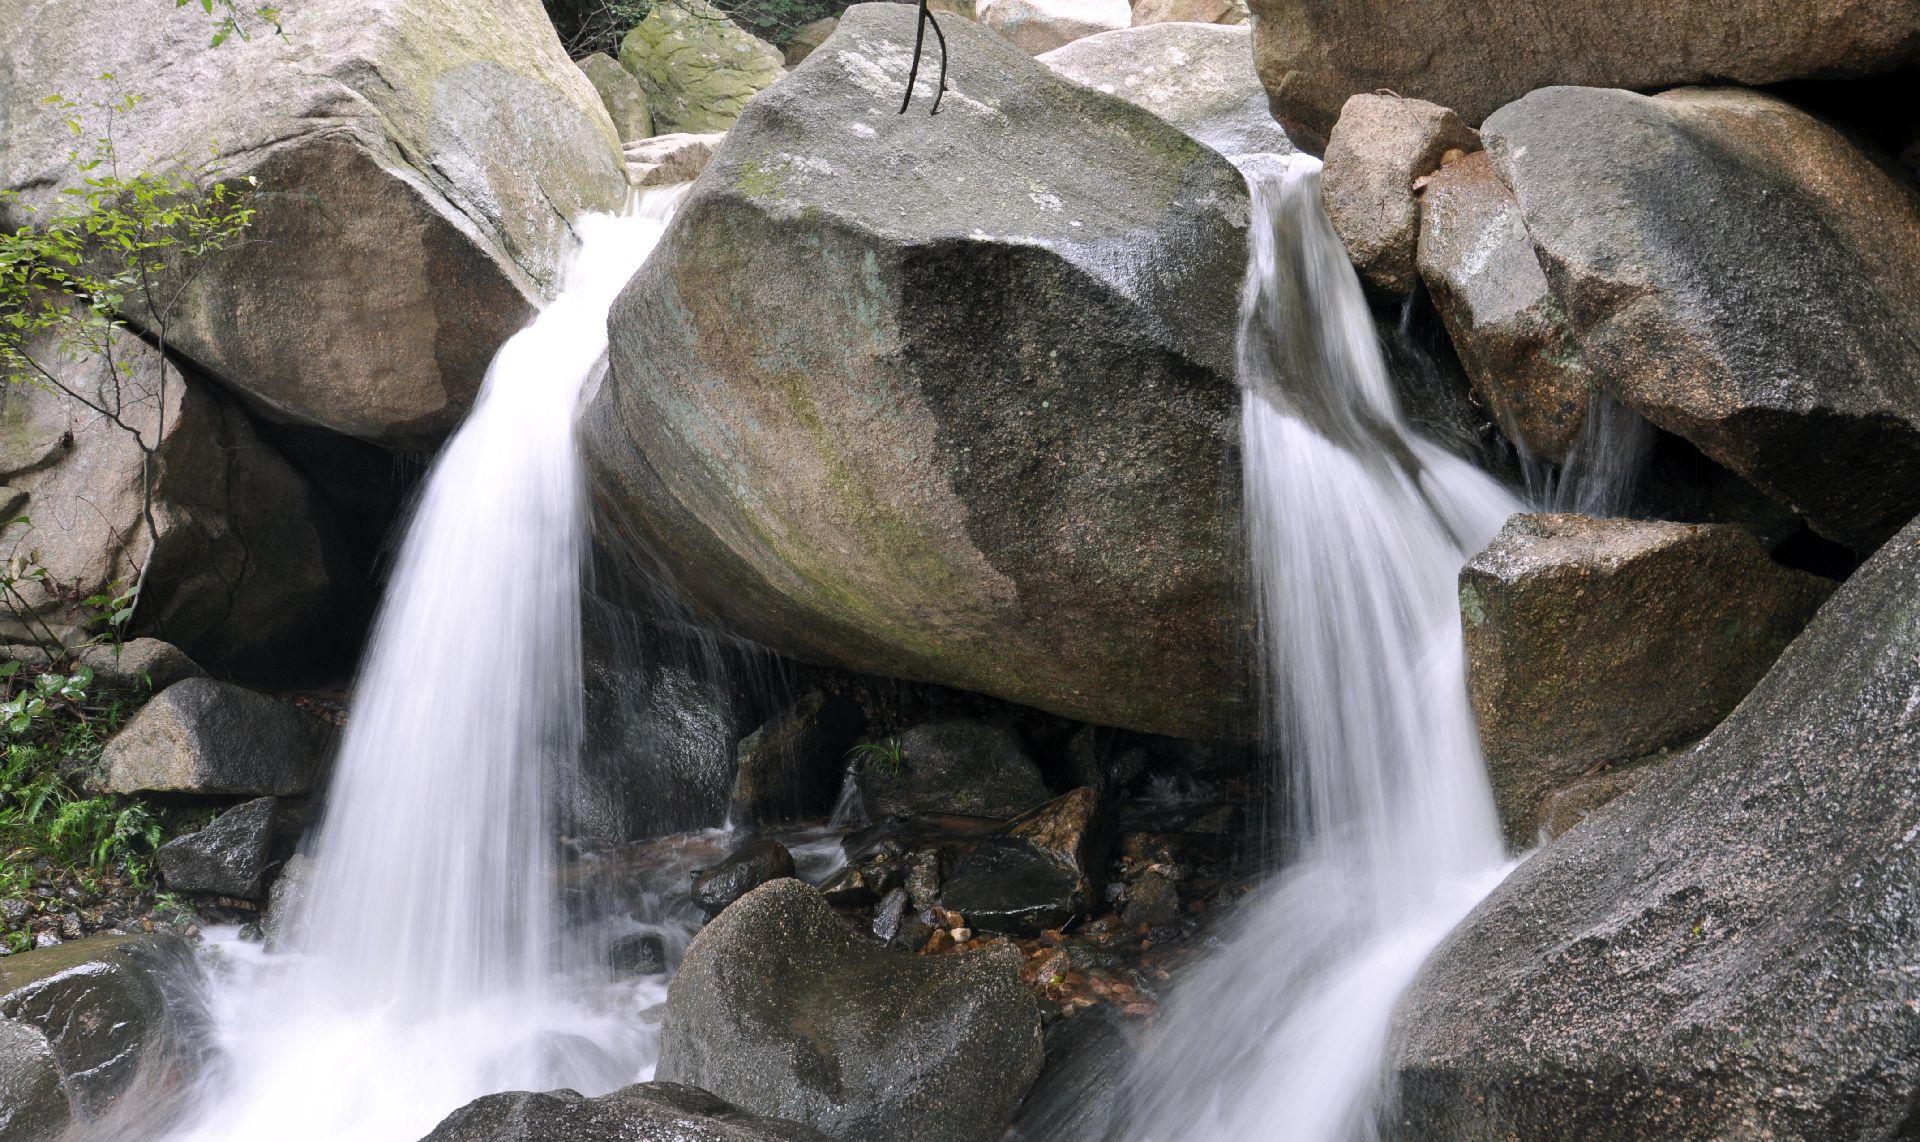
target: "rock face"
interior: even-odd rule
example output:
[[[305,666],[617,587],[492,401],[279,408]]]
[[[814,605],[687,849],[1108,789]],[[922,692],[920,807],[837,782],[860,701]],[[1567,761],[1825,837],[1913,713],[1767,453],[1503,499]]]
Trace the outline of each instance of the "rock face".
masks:
[[[704,1090],[676,1083],[650,1082],[633,1085],[591,1100],[569,1089],[544,1093],[508,1092],[484,1096],[451,1113],[422,1142],[708,1142],[827,1142],[826,1137],[797,1124],[764,1118],[738,1110]]]
[[[950,957],[919,957],[881,948],[848,929],[814,890],[793,879],[766,884],[731,907],[696,936],[670,988],[659,1069],[660,1078],[698,1085],[747,1110],[803,1123],[832,1138],[860,1142],[913,1138],[927,1142],[989,1142],[1000,1137],[1043,1064],[1038,1005],[1018,977],[1020,958],[990,950]]]
[[[728,818],[736,827],[765,825],[825,814],[832,806],[844,768],[843,759],[860,730],[860,712],[852,704],[814,690],[747,736],[736,748],[736,767]]]
[[[1537,457],[1563,462],[1582,433],[1595,384],[1536,256],[1513,195],[1500,180],[1485,152],[1478,152],[1438,169],[1424,189],[1419,216],[1418,267],[1476,392],[1508,438]]]
[[[61,588],[23,585],[39,617],[30,625],[11,610],[1,626],[10,638],[35,638],[41,622],[63,631],[76,619],[69,598],[126,590],[149,565],[147,592],[133,619],[138,628],[156,631],[213,667],[251,674],[282,674],[339,649],[340,609],[354,604],[363,588],[344,558],[329,512],[289,463],[257,435],[246,415],[195,374],[160,368],[158,355],[129,332],[110,338],[117,371],[93,354],[72,355],[48,337],[27,346],[38,362],[87,403],[49,387],[9,386],[0,395],[0,491],[7,517],[26,516],[31,526],[7,532],[9,551],[31,552]],[[153,532],[145,524],[143,444],[153,446]],[[124,425],[111,422],[86,404],[115,411]]]
[[[942,902],[965,917],[971,927],[986,931],[1036,935],[1049,929],[1060,929],[1098,902],[1113,838],[1112,823],[1103,810],[1098,792],[1084,787],[1058,798],[960,858],[942,891]]]
[[[0,1138],[28,1142],[60,1136],[59,1128],[70,1121],[82,1122],[106,1112],[146,1069],[150,1078],[185,1048],[181,1013],[169,997],[172,980],[185,980],[194,969],[191,950],[178,936],[98,936],[0,959],[0,1096]]]
[[[1493,9],[1470,0],[1253,0],[1258,67],[1284,119],[1323,139],[1350,95],[1384,89],[1453,107],[1471,124],[1534,89],[1563,84],[1647,90],[1710,81],[1760,85],[1800,78],[1834,78],[1891,72],[1920,58],[1920,11],[1905,0],[1669,0],[1654,7],[1631,0],[1597,0],[1543,10],[1506,6]]]
[[[1243,183],[1227,161],[1137,108],[1063,80],[974,24],[952,20],[950,87],[939,116],[896,115],[912,48],[914,11],[876,3],[850,9],[832,40],[748,109],[689,196],[659,249],[613,307],[611,375],[586,413],[586,448],[604,506],[661,552],[681,586],[728,624],[783,652],[885,675],[941,682],[1098,722],[1206,737],[1243,718],[1249,701],[1239,653],[1234,331],[1247,207]]]
[[[1683,438],[1807,520],[1821,535],[1867,551],[1920,509],[1920,198],[1826,125],[1770,96],[1738,90],[1682,90],[1650,98],[1619,91],[1555,88],[1531,94],[1489,118],[1483,132],[1493,167],[1512,194],[1585,364],[1598,384],[1653,423]]]
[[[278,804],[274,797],[261,797],[223,813],[209,825],[161,845],[155,856],[166,886],[174,890],[227,896],[256,901],[263,899],[275,832]]]
[[[1040,60],[1068,79],[1139,105],[1228,157],[1257,153],[1289,154],[1295,149],[1273,116],[1250,59],[1251,29],[1180,22],[1139,25],[1136,8],[1136,26],[1089,36],[1039,56]]]
[[[201,676],[205,671],[178,647],[157,639],[141,637],[130,639],[121,644],[97,643],[82,650],[77,656],[79,663],[93,670],[96,690],[140,693],[156,693],[185,678]]]
[[[1328,215],[1365,283],[1395,298],[1410,293],[1416,283],[1416,255],[1420,226],[1420,206],[1415,181],[1438,170],[1449,151],[1463,154],[1479,149],[1479,137],[1452,110],[1432,103],[1389,95],[1362,94],[1347,101],[1327,143],[1321,185]]]
[[[586,210],[618,208],[625,192],[614,130],[592,86],[566,56],[537,0],[507,0],[478,7],[449,0],[313,0],[285,10],[285,36],[259,35],[210,47],[210,22],[196,5],[156,9],[144,0],[61,1],[0,7],[0,72],[5,72],[0,183],[43,203],[72,181],[67,113],[39,106],[46,94],[65,94],[83,110],[133,91],[145,100],[115,135],[123,169],[198,161],[216,143],[221,179],[259,178],[255,218],[243,246],[206,261],[182,299],[169,335],[175,346],[270,417],[410,448],[435,442],[468,407],[495,347],[530,316],[536,296],[553,286],[571,237],[568,219]]]
[[[645,139],[653,134],[652,118],[646,96],[637,79],[613,57],[602,52],[596,52],[579,61],[580,68],[601,98],[620,140],[624,143]]]
[[[1194,22],[1206,24],[1247,25],[1250,14],[1244,0],[1135,0],[1132,4],[1132,22],[1135,27],[1168,22]]]
[[[1912,603],[1920,573],[1920,526],[1909,526],[1843,586],[1739,708],[1690,755],[1667,765],[1515,871],[1446,941],[1415,984],[1400,1013],[1401,1136],[1414,1139],[1893,1138],[1910,1131],[1920,1080],[1920,1019],[1912,1005],[1913,910],[1920,856],[1911,839],[1919,809],[1920,612]]]
[[[638,79],[651,107],[654,127],[662,133],[726,131],[735,122],[747,101],[785,75],[783,53],[751,35],[706,0],[677,0],[657,5],[625,36],[620,47],[620,62]]]
[[[151,700],[104,748],[101,759],[108,788],[119,793],[155,792],[265,797],[298,795],[311,789],[322,759],[325,739],[312,718],[296,708],[233,685],[202,677],[177,682]]]
[[[1720,721],[1744,697],[1832,591],[1831,581],[1776,565],[1746,530],[1730,525],[1699,525],[1555,515],[1521,515],[1510,520],[1491,544],[1467,563],[1459,578],[1470,693],[1509,840],[1520,846],[1533,840],[1544,795],[1602,763],[1629,760],[1700,736]]]
[[[978,20],[1030,54],[1037,56],[1087,36],[1129,27],[1133,17],[1128,0],[992,0],[979,6]]]
[[[718,913],[762,883],[795,876],[795,865],[790,852],[776,841],[764,838],[750,841],[733,852],[712,868],[702,870],[693,878],[692,901],[710,916]]]
[[[1045,801],[1049,795],[1040,773],[1017,732],[1006,726],[958,720],[922,723],[897,737],[898,764],[874,754],[862,759],[857,778],[869,812],[873,817],[949,814],[999,818],[1011,818]]]
[[[724,132],[698,134],[680,133],[656,136],[628,146],[625,151],[630,179],[638,187],[658,186],[691,181],[699,175],[724,137]]]
[[[788,40],[783,49],[784,61],[789,68],[796,66],[828,39],[838,26],[838,17],[824,17],[805,24],[798,28]]]

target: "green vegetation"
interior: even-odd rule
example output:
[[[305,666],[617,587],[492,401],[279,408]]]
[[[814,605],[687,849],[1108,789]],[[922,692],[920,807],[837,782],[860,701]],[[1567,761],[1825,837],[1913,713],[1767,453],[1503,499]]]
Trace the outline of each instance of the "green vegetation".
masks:
[[[864,767],[877,767],[894,776],[899,776],[905,771],[906,761],[901,744],[897,738],[887,738],[877,742],[864,742],[856,745],[847,752],[847,758]]]

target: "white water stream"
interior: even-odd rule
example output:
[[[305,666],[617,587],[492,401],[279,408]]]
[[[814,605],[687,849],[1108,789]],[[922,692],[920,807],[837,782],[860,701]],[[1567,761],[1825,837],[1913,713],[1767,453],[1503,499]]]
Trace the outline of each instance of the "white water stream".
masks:
[[[1401,412],[1358,280],[1321,206],[1317,160],[1268,156],[1245,161],[1256,213],[1240,330],[1245,503],[1268,686],[1267,724],[1276,773],[1284,774],[1287,864],[1244,913],[1229,942],[1180,984],[1140,1064],[1138,1134],[1155,1142],[1345,1142],[1373,1137],[1392,1010],[1428,952],[1504,874],[1506,862],[1466,692],[1456,587],[1458,570],[1522,505],[1494,479],[1415,434]]]
[[[685,187],[648,192],[633,214],[581,219],[581,245],[557,299],[496,354],[473,412],[436,461],[409,529],[361,673],[318,840],[310,887],[273,952],[231,943],[211,988],[215,1053],[176,1138],[183,1142],[416,1142],[457,1106],[490,1091],[567,1087],[598,1094],[651,1074],[657,1032],[636,1014],[665,995],[662,980],[616,983],[604,967],[570,958],[554,880],[556,786],[570,774],[581,739],[580,588],[586,517],[573,425],[582,387],[604,366],[609,306],[657,242]]]

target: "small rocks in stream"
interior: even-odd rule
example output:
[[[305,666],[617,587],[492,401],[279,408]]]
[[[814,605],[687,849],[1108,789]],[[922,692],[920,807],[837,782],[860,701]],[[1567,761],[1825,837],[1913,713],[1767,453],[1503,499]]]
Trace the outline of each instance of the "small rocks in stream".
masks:
[[[314,782],[323,754],[325,730],[313,717],[295,707],[241,687],[203,677],[190,677],[167,688],[150,701],[108,742],[100,757],[109,790],[119,793],[163,792],[205,795],[288,796],[306,792]]]
[[[1148,873],[1132,884],[1128,900],[1122,916],[1126,923],[1158,928],[1177,922],[1180,916],[1180,901],[1175,881],[1168,876],[1158,873]]]
[[[1033,994],[1019,979],[1020,956],[1004,946],[951,957],[915,956],[879,947],[845,925],[817,892],[797,880],[780,880],[761,886],[716,918],[695,938],[669,991],[658,1072],[662,1079],[696,1084],[747,1110],[803,1122],[832,1137],[855,1142],[990,1142],[1001,1137],[1043,1064],[1041,1015]]]
[[[761,1117],[745,1112],[700,1088],[669,1082],[645,1082],[591,1100],[569,1089],[544,1093],[508,1092],[484,1096],[451,1113],[421,1142],[830,1142],[823,1135],[793,1122]]]
[[[177,891],[222,895],[257,901],[264,897],[278,815],[278,799],[264,796],[227,811],[205,827],[167,842],[156,851],[156,861],[166,886]]]
[[[914,851],[907,859],[907,871],[905,885],[912,907],[917,911],[924,911],[934,906],[938,901],[942,880],[940,852],[932,847]]]
[[[1111,820],[1096,789],[1081,788],[1054,800],[960,858],[942,891],[943,903],[962,912],[978,927],[988,931],[1033,934],[1063,926],[1089,911],[1099,899],[1112,838]]]
[[[895,888],[886,894],[875,909],[871,927],[873,934],[883,942],[893,943],[901,931],[907,915],[908,895],[905,888]]]
[[[650,137],[627,145],[624,150],[630,179],[635,186],[645,188],[691,181],[699,175],[725,136],[724,132],[691,133],[677,132]]]
[[[870,755],[863,759],[859,771],[859,786],[873,815],[877,816],[945,813],[1007,819],[1047,800],[1048,790],[1020,735],[1010,727],[973,721],[949,720],[918,724],[897,737],[898,764]]]
[[[691,901],[711,917],[755,888],[770,881],[795,876],[795,866],[790,852],[781,844],[770,839],[762,838],[751,841],[732,852],[719,864],[694,874]]]

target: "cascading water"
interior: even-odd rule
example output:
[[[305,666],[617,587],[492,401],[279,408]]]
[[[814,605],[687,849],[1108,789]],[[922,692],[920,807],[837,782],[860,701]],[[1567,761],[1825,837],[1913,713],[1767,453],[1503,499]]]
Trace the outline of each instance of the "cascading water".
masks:
[[[1505,871],[1504,853],[1466,692],[1456,589],[1458,569],[1522,505],[1495,480],[1414,433],[1401,412],[1357,278],[1321,206],[1317,160],[1260,156],[1241,160],[1254,196],[1252,255],[1242,299],[1240,341],[1246,514],[1267,681],[1269,746],[1286,783],[1287,862],[1227,943],[1178,988],[1140,1063],[1136,1133],[1149,1140],[1347,1140],[1373,1138],[1392,1009],[1428,953]]]
[[[632,214],[581,219],[581,245],[557,299],[496,354],[473,412],[436,462],[410,527],[359,679],[317,846],[310,888],[273,953],[235,944],[211,997],[215,1055],[178,1139],[416,1141],[452,1109],[493,1090],[569,1087],[596,1094],[647,1076],[656,1035],[635,1013],[662,996],[658,983],[617,985],[603,970],[568,953],[555,886],[555,806],[581,737],[580,587],[585,521],[573,419],[582,388],[604,364],[611,301],[656,244],[685,187],[649,192]]]
[[[1603,392],[1593,392],[1581,430],[1562,464],[1555,466],[1531,454],[1521,443],[1519,458],[1529,500],[1542,511],[1571,512],[1599,517],[1620,517],[1629,513],[1652,452],[1656,435],[1653,425]]]

